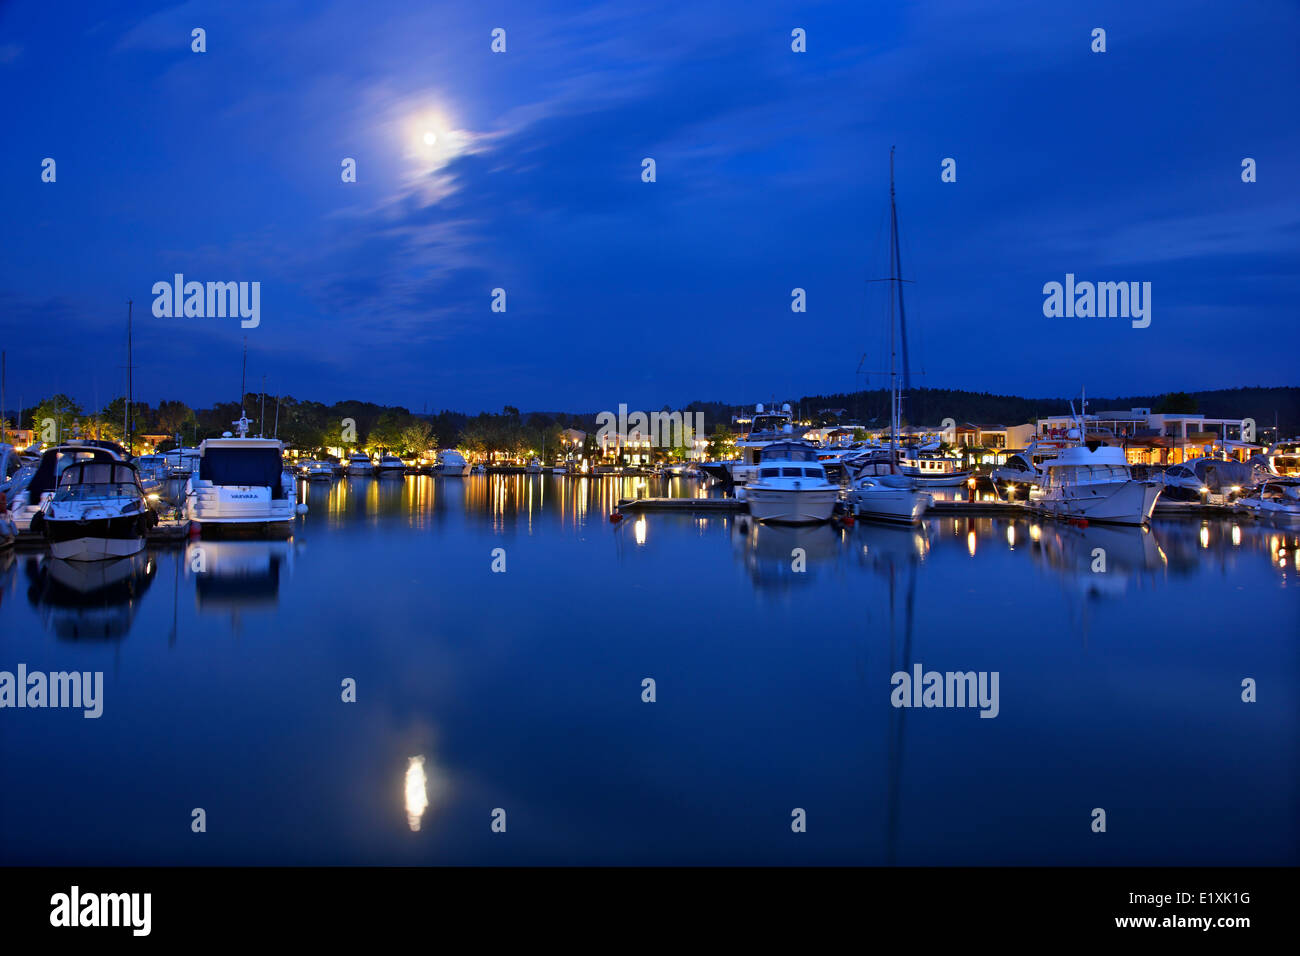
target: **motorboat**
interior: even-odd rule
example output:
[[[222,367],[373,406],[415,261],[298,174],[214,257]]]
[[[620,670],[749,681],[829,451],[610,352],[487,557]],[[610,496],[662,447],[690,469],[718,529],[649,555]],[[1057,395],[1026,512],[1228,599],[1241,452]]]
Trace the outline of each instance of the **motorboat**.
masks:
[[[1055,444],[1050,448],[1041,447],[1038,443],[1031,443],[1027,448],[1009,453],[1004,463],[992,469],[990,476],[995,485],[1033,487],[1037,486],[1043,479],[1042,463],[1058,454]]]
[[[1248,488],[1269,477],[1267,473],[1253,465],[1229,459],[1207,457],[1194,458],[1178,465],[1173,465],[1156,474],[1155,478],[1163,487],[1162,495],[1167,500],[1192,502],[1203,500],[1203,496],[1209,494],[1230,496],[1240,493],[1243,488]]]
[[[138,456],[132,460],[141,484],[146,494],[160,494],[166,481],[170,477],[165,457],[160,454]]]
[[[743,492],[750,513],[757,521],[787,524],[814,524],[829,520],[839,497],[839,486],[828,479],[824,468],[818,460],[816,447],[806,442],[794,440],[770,443],[764,450],[756,474],[747,480]]]
[[[860,476],[854,480],[848,498],[855,515],[870,520],[915,524],[919,522],[932,502],[931,496],[917,488],[914,479],[910,476],[898,474],[869,474]]]
[[[375,465],[369,456],[362,452],[356,451],[348,455],[344,465],[344,471],[349,477],[366,476],[373,476],[375,472]]]
[[[374,467],[379,477],[403,477],[406,473],[407,465],[400,457],[387,453],[381,455],[378,464]]]
[[[61,473],[56,490],[43,509],[32,518],[31,527],[44,533],[54,558],[72,561],[93,561],[122,558],[143,550],[147,531],[157,523],[157,516],[149,506],[135,465],[124,461],[92,461],[70,463]]]
[[[1044,463],[1044,478],[1039,487],[1030,491],[1029,504],[1034,510],[1058,519],[1079,519],[1120,524],[1143,525],[1148,523],[1163,486],[1155,481],[1142,481],[1134,478],[1123,449],[1094,440],[1062,449],[1058,456]],[[1079,417],[1079,427],[1070,430],[1070,438],[1076,439],[1083,434],[1083,417]],[[1086,415],[1086,401],[1081,415]]]
[[[168,478],[179,479],[187,479],[197,467],[200,454],[199,448],[189,447],[178,447],[163,453]]]
[[[937,448],[933,451],[922,449],[903,449],[899,459],[899,467],[900,473],[912,478],[918,487],[955,487],[965,485],[972,473],[970,469],[963,469],[960,459],[951,458],[937,453]]]
[[[282,463],[283,443],[277,439],[247,436],[248,420],[245,415],[236,423],[238,436],[227,432],[220,438],[204,440],[200,446],[199,471],[185,483],[185,516],[203,527],[214,527],[288,530],[295,516],[306,512],[307,504],[295,502],[296,486],[293,477],[284,471]]]
[[[73,464],[80,462],[93,462],[108,463],[125,461],[125,451],[112,443],[92,443],[71,441],[46,450],[36,465],[22,468],[12,475],[5,490],[9,516],[20,534],[31,530],[33,519],[53,497],[63,471]]]
[[[1300,523],[1300,478],[1280,477],[1262,483],[1249,494],[1238,499],[1235,504],[1238,510],[1249,514],[1260,520],[1277,524],[1290,525]]]
[[[543,467],[541,461],[536,458],[529,459],[529,461],[525,469],[526,474],[541,474],[543,471]]]
[[[334,467],[331,463],[317,460],[309,460],[299,465],[299,475],[309,481],[318,482],[331,482],[334,477]]]
[[[438,462],[434,467],[434,474],[444,476],[464,477],[471,473],[471,465],[457,449],[444,449],[439,453]]]

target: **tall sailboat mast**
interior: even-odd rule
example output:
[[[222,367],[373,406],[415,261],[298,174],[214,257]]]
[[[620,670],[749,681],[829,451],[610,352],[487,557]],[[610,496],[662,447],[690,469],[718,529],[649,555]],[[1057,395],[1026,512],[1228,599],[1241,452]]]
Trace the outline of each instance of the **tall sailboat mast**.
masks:
[[[133,423],[131,413],[131,407],[133,400],[133,362],[132,339],[132,300],[128,300],[128,325],[127,398],[124,410],[124,433],[126,437],[128,457],[133,451]]]
[[[898,332],[902,333],[902,307],[901,264],[899,259],[897,218],[894,175],[894,147],[890,148],[890,193],[891,215],[890,262],[891,276],[889,306],[890,340],[890,387],[891,409],[890,452],[890,474],[897,473],[898,450],[897,446],[900,424],[902,397],[898,389],[896,365],[896,337],[894,317],[895,290],[898,296],[900,326]],[[900,334],[904,351],[904,374],[906,377],[906,343],[905,334]]]

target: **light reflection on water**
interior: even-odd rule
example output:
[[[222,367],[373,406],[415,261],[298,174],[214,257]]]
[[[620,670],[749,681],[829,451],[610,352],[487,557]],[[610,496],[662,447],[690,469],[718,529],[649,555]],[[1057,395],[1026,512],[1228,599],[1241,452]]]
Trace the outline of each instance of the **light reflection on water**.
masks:
[[[104,670],[104,717],[89,721],[72,712],[8,711],[0,748],[7,784],[0,796],[0,863],[1296,863],[1296,629],[1300,532],[1231,521],[1160,521],[1150,530],[985,517],[928,519],[921,527],[781,528],[723,515],[649,513],[612,525],[607,516],[622,497],[708,493],[697,481],[510,476],[344,480],[302,487],[311,509],[289,541],[193,541],[110,565],[75,566],[33,553],[0,553],[0,669]],[[889,675],[918,663],[929,669],[999,671],[1003,696],[997,720],[956,709],[892,709]],[[221,822],[201,844],[190,839],[188,810],[200,805]],[[1114,831],[1100,840],[1088,827],[1091,807],[1105,806]],[[788,815],[795,806],[809,809],[809,831],[791,842]],[[489,813],[499,806],[510,814],[509,838],[492,839]],[[1258,680],[1259,702],[1240,701],[1242,678]],[[641,679],[656,679],[656,703],[641,702]],[[506,549],[507,572],[491,571],[494,548]],[[356,703],[341,701],[344,678],[356,680]]]

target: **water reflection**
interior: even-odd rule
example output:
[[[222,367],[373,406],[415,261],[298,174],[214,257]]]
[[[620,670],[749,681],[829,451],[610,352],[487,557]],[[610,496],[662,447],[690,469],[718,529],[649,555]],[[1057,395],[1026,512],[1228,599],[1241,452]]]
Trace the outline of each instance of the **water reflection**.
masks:
[[[795,585],[805,586],[817,578],[819,571],[834,561],[841,552],[845,534],[828,525],[812,526],[789,526],[760,523],[742,515],[734,521],[732,534],[733,548],[745,565],[757,589],[786,589]]]
[[[425,760],[423,756],[410,757],[405,776],[405,805],[409,828],[413,831],[420,831],[423,816],[428,806],[427,780],[424,768]]]
[[[157,573],[155,556],[148,551],[111,561],[74,562],[48,557],[27,559],[28,600],[38,611],[45,629],[64,639],[120,639],[128,633],[144,596]]]
[[[292,568],[293,541],[219,540],[203,540],[190,543],[185,553],[186,576],[194,579],[197,606],[201,611],[235,612],[274,609],[278,602],[282,567]]]

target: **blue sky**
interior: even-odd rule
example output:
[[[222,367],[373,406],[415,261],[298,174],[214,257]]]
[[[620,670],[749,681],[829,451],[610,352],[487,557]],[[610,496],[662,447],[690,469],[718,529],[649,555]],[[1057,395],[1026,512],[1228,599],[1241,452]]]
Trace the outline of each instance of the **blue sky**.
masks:
[[[886,368],[882,289],[864,281],[887,273],[888,149],[895,143],[915,384],[1031,395],[1106,394],[1294,383],[1300,277],[1300,130],[1295,120],[1300,9],[1292,2],[1029,3],[1007,0],[894,3],[388,2],[102,3],[62,6],[18,0],[0,6],[0,199],[6,212],[0,260],[0,338],[8,354],[10,406],[60,390],[97,405],[122,392],[127,298],[135,299],[136,397],[206,404],[237,395],[241,342],[248,335],[250,387],[326,401],[351,398],[422,408],[596,410],[704,400],[751,401],[861,388],[857,367]],[[1044,318],[1042,285],[1070,272],[1085,280],[1152,282],[1152,326],[1134,330],[1125,319]],[[151,287],[178,272],[193,280],[261,282],[261,326],[246,331],[232,318],[154,318]],[[808,313],[790,312],[792,288],[807,289]],[[341,182],[342,158],[357,160],[358,182]],[[1241,182],[1242,158],[1257,160],[1258,182]],[[943,158],[957,159],[957,182],[940,182]],[[1107,30],[1107,52],[1090,51],[1092,28]],[[192,28],[206,29],[207,53],[191,52]],[[42,158],[56,159],[57,182],[41,182]],[[791,52],[793,28],[807,31],[807,53]],[[641,182],[642,158],[656,160],[657,182]],[[489,310],[495,287],[506,289],[507,312]],[[506,53],[490,52],[495,27],[506,29]]]

